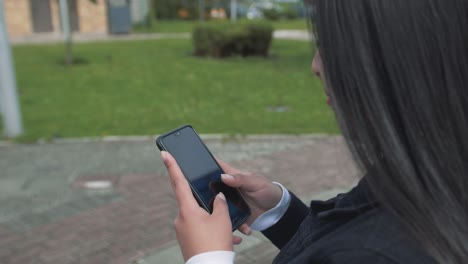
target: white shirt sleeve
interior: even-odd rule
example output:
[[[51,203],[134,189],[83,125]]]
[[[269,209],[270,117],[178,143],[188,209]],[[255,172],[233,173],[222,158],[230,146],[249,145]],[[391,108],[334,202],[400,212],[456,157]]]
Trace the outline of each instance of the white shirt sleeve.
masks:
[[[209,251],[211,252],[207,252],[196,255],[190,258],[186,263],[187,264],[232,264],[234,263],[235,253],[231,251]]]
[[[282,189],[283,193],[282,197],[278,204],[275,207],[260,215],[250,226],[251,229],[257,231],[262,231],[272,226],[278,222],[283,216],[287,210],[291,201],[291,197],[288,190],[278,182],[272,182],[277,185]]]

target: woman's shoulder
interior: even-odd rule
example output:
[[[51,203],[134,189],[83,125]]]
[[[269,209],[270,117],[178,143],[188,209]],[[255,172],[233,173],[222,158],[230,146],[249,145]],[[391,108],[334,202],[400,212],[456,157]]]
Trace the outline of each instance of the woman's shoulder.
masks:
[[[409,263],[416,264],[420,263],[428,264],[437,263],[423,251],[416,242],[413,241],[403,227],[397,220],[380,208],[375,208],[353,219],[322,238],[317,243],[311,244],[308,249],[303,252],[310,255],[310,259],[314,259],[313,263]]]
[[[411,237],[402,224],[379,204],[369,192],[365,181],[361,181],[358,185],[349,192],[326,201],[312,201],[310,208],[310,213],[302,223],[295,235],[281,251],[277,258],[276,263],[388,263],[398,263],[427,264],[436,263],[420,247]]]

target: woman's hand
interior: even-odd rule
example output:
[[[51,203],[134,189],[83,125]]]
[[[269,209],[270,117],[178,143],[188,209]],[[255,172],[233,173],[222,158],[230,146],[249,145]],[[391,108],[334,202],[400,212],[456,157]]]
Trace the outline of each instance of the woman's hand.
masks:
[[[270,180],[263,176],[241,171],[232,167],[226,163],[220,160],[217,160],[219,164],[227,174],[222,175],[222,180],[226,185],[237,188],[242,194],[251,209],[252,213],[247,222],[239,227],[239,231],[247,235],[251,234],[250,224],[254,222],[256,218],[265,212],[276,206],[282,197],[282,189]]]
[[[240,238],[232,236],[232,228],[227,205],[224,195],[220,193],[217,195],[213,205],[213,212],[211,215],[199,206],[192,194],[190,186],[175,160],[168,152],[162,151],[161,156],[169,173],[173,190],[175,194],[179,209],[178,214],[174,222],[177,237],[185,261],[198,254],[211,251],[233,251],[233,244],[240,244]]]

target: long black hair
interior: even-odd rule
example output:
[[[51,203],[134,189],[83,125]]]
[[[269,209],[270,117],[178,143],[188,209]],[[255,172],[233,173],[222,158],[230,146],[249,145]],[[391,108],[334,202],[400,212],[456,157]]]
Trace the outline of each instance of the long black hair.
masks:
[[[319,48],[323,63],[326,81],[339,124],[350,148],[362,170],[368,172],[367,180],[379,202],[405,225],[412,237],[423,246],[427,253],[442,263],[467,263],[468,259],[468,0],[305,0],[311,3],[315,13],[316,33],[320,43]]]

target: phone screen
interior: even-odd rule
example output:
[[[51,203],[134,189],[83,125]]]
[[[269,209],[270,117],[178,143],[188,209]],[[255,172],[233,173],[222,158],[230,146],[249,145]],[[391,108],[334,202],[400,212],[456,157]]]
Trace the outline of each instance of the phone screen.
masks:
[[[247,219],[250,214],[250,209],[240,194],[237,189],[228,186],[223,183],[220,176],[224,173],[207,148],[191,126],[184,126],[160,137],[158,140],[158,147],[169,152],[174,157],[185,176],[191,184],[195,196],[201,205],[211,213],[213,209],[213,202],[216,195],[221,191],[226,196],[233,229],[236,229],[241,223]]]

